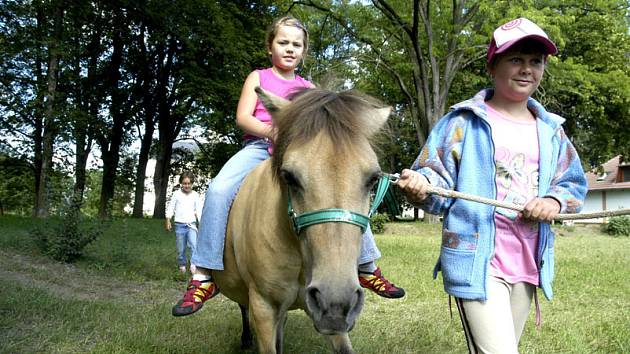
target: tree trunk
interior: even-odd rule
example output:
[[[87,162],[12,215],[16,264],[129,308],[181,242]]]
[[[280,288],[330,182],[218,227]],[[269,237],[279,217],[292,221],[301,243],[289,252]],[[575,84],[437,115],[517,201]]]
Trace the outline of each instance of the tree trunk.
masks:
[[[173,60],[176,54],[177,46],[175,42],[171,39],[168,44],[166,52],[166,64],[159,70],[159,82],[156,93],[158,112],[158,125],[159,137],[156,167],[154,177],[155,199],[153,219],[161,219],[165,218],[166,197],[168,185],[173,144],[179,133],[186,116],[173,113],[175,110],[174,104],[177,91],[176,89],[177,85],[173,83],[170,93],[166,89],[169,78],[173,75],[172,68]]]
[[[84,83],[76,85],[76,95],[77,105],[81,111],[75,123],[74,132],[76,146],[75,150],[76,156],[75,179],[75,183],[73,191],[73,206],[79,209],[82,207],[86,181],[87,160],[93,144],[94,134],[93,124],[98,120],[98,106],[99,96],[96,88],[97,84],[97,64],[101,51],[98,49],[101,35],[101,29],[97,22],[87,49],[87,77]],[[82,56],[77,56],[77,60],[75,72],[76,78],[80,77]],[[81,45],[77,41],[77,48]]]
[[[112,132],[112,140],[110,144],[110,149],[102,152],[103,170],[102,183],[98,214],[100,218],[110,218],[112,214],[112,205],[115,192],[115,187],[118,163],[119,161],[119,153],[122,131],[118,133]]]
[[[86,170],[87,160],[89,152],[89,148],[86,147],[85,142],[86,137],[84,133],[79,133],[77,138],[83,140],[83,142],[77,143],[75,150],[76,155],[75,170],[75,182],[73,190],[73,207],[80,209],[82,205],[83,201],[83,197],[85,189],[86,179]]]
[[[79,111],[74,114],[75,117],[73,133],[75,145],[75,181],[73,189],[72,207],[80,210],[83,200],[86,178],[86,171],[87,157],[89,153],[89,143],[87,140],[87,111],[84,115],[83,103],[84,97],[81,85],[81,81],[77,79],[74,86],[76,100],[74,110]],[[80,61],[81,59],[78,55],[75,60],[74,74],[76,78],[80,78],[81,66]],[[81,44],[76,39],[75,44],[77,47]]]
[[[154,179],[155,199],[153,219],[161,219],[165,218],[166,197],[170,173],[170,163],[173,151],[172,147],[175,140],[179,134],[182,125],[185,119],[183,115],[171,115],[170,112],[161,112],[159,118],[159,136],[158,151]]]
[[[171,115],[170,112],[161,112],[159,119],[159,136],[158,151],[154,179],[155,199],[153,219],[161,219],[165,218],[166,197],[170,173],[170,163],[173,150],[172,146],[180,132],[186,116],[180,115]]]
[[[132,216],[136,218],[142,218],[143,216],[144,195],[145,189],[146,169],[148,162],[150,149],[152,141],[152,136],[154,131],[153,124],[153,119],[151,119],[151,124],[150,126],[145,123],[145,133],[142,138],[138,164],[135,181],[135,190],[133,214]]]
[[[151,89],[151,82],[155,77],[151,75],[149,55],[145,46],[145,27],[143,26],[140,34],[138,43],[141,53],[141,59],[143,63],[141,71],[142,89],[141,95],[144,108],[144,127],[145,131],[142,137],[138,165],[136,173],[135,184],[134,206],[132,216],[135,218],[143,218],[144,194],[145,190],[146,168],[148,163],[150,150],[153,139],[153,134],[155,130],[155,103]]]
[[[123,96],[122,89],[118,87],[121,76],[120,68],[121,70],[123,51],[122,26],[119,21],[115,21],[114,33],[112,41],[113,45],[112,55],[108,71],[108,78],[107,82],[111,98],[110,112],[113,121],[113,125],[109,134],[102,134],[100,140],[103,163],[103,173],[101,191],[98,214],[100,218],[109,218],[112,214],[112,204],[115,193],[115,188],[118,164],[120,157],[120,149],[122,144],[124,132],[126,112],[124,112]],[[119,12],[115,12],[115,16],[119,19],[121,15]]]
[[[39,193],[41,174],[43,138],[43,123],[44,121],[41,107],[43,107],[45,92],[45,88],[46,78],[42,69],[42,59],[40,55],[42,51],[38,49],[35,60],[35,71],[37,74],[37,97],[35,103],[34,124],[33,140],[34,144],[33,152],[34,152],[33,164],[34,176],[34,189],[33,208],[32,215],[36,217],[39,209],[39,201],[40,191]],[[44,24],[45,18],[40,0],[35,2],[37,17],[37,37],[42,43],[44,40]]]
[[[98,214],[100,218],[110,218],[112,214],[113,200],[115,193],[115,189],[118,166],[120,158],[120,150],[122,143],[124,132],[124,113],[120,111],[121,107],[116,103],[117,99],[112,99],[112,114],[114,121],[114,126],[111,132],[109,146],[108,150],[102,150],[103,170],[102,183]]]
[[[56,133],[54,111],[54,103],[56,87],[56,80],[54,72],[57,67],[57,56],[51,54],[49,61],[48,87],[47,96],[45,102],[45,120],[43,129],[42,148],[40,174],[38,190],[36,217],[47,217],[49,213],[50,174],[52,171],[52,161],[54,140]]]
[[[45,101],[45,120],[43,129],[42,156],[37,201],[36,217],[47,217],[49,214],[49,194],[50,190],[49,181],[49,177],[53,167],[52,160],[55,137],[57,133],[57,120],[55,116],[55,102],[57,82],[57,74],[59,58],[59,47],[61,40],[63,25],[63,14],[64,10],[61,3],[56,3],[54,15],[54,35],[50,42],[47,78],[47,95]]]
[[[156,219],[161,219],[165,218],[166,197],[169,179],[170,161],[172,154],[172,144],[174,139],[167,139],[160,140],[160,146],[157,158],[155,172],[153,181],[155,190],[155,200],[153,218]],[[169,145],[168,140],[171,140]]]

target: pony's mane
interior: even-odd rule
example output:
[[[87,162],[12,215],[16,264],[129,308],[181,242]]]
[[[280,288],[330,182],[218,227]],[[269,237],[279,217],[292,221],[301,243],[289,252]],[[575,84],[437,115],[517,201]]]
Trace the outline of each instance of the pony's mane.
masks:
[[[277,137],[275,142],[272,163],[274,174],[278,176],[282,163],[284,155],[290,143],[305,143],[316,137],[320,132],[324,132],[331,140],[335,148],[341,153],[353,145],[361,137],[369,139],[377,129],[369,110],[385,107],[382,103],[372,97],[355,90],[336,92],[323,89],[311,88],[298,91],[289,97],[291,103],[278,112],[274,113],[274,124],[277,130]]]

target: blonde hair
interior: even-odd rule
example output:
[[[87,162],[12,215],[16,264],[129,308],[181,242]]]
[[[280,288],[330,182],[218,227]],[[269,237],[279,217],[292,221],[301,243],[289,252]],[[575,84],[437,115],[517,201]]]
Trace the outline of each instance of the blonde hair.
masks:
[[[303,57],[305,57],[308,51],[309,44],[309,37],[308,32],[302,23],[298,20],[291,16],[286,16],[275,20],[270,27],[267,33],[266,44],[267,50],[271,50],[272,44],[280,26],[288,26],[295,27],[303,31],[304,37],[303,41],[304,46]]]

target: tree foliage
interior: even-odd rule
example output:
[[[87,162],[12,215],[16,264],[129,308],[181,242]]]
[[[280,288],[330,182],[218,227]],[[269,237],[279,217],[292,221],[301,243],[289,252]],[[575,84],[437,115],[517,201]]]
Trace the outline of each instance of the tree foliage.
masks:
[[[26,161],[0,153],[0,215],[3,215],[6,210],[18,215],[29,215],[32,211],[32,199],[34,192],[34,180],[31,165]]]
[[[621,153],[626,159],[630,158],[629,130],[630,122],[630,68],[628,59],[630,54],[630,38],[628,31],[630,24],[627,2],[614,0],[608,1],[603,0],[588,3],[578,2],[559,2],[557,10],[561,15],[554,18],[561,29],[558,34],[560,41],[560,51],[557,58],[552,59],[545,81],[543,99],[551,109],[566,118],[565,128],[577,146],[585,167],[594,167]]]
[[[355,87],[378,97],[394,108],[380,156],[384,170],[395,172],[411,164],[433,124],[454,104],[491,85],[485,66],[485,54],[490,35],[497,25],[522,15],[541,25],[559,47],[559,55],[550,59],[542,86],[535,95],[548,109],[566,118],[565,128],[578,149],[586,168],[619,154],[630,157],[630,87],[628,57],[630,52],[628,4],[623,0],[596,0],[586,3],[576,0],[462,1],[381,0],[363,1],[338,0],[227,1],[221,0],[129,1],[8,0],[0,3],[0,150],[5,168],[0,200],[6,210],[24,212],[24,205],[57,213],[63,200],[71,198],[74,205],[91,211],[96,201],[102,217],[120,213],[124,204],[134,203],[134,215],[142,216],[146,164],[152,150],[158,162],[154,183],[156,194],[155,217],[162,217],[168,180],[186,167],[211,177],[239,147],[242,134],[235,124],[235,112],[243,81],[251,70],[270,65],[263,42],[266,29],[274,17],[291,13],[303,21],[311,33],[310,53],[298,73],[321,86],[336,89]],[[199,142],[199,152],[174,164],[173,145],[183,138]],[[95,172],[87,161],[94,151],[104,162]],[[31,195],[18,201],[15,195]],[[14,193],[18,185],[29,185]]]
[[[137,2],[129,0],[76,2],[57,0],[31,2],[16,0],[1,3],[0,8],[0,63],[3,69],[0,77],[1,148],[12,156],[29,161],[35,173],[35,202],[47,206],[49,201],[38,199],[40,189],[49,195],[49,187],[40,187],[40,174],[45,185],[49,172],[39,173],[42,167],[75,171],[74,204],[80,206],[85,197],[87,161],[94,142],[98,142],[98,154],[103,161],[100,188],[99,215],[109,217],[117,188],[127,188],[117,182],[125,160],[120,155],[140,136],[144,142],[134,183],[140,195],[136,202],[142,204],[145,170],[154,130],[158,130],[156,186],[158,218],[163,205],[173,143],[193,125],[202,124],[216,136],[236,136],[232,115],[242,80],[266,55],[262,45],[264,29],[260,24],[271,18],[270,5],[263,1],[194,1],[190,0]],[[59,155],[70,156],[68,167]]]
[[[422,145],[429,130],[450,105],[468,98],[481,89],[492,85],[485,68],[485,55],[492,31],[500,24],[518,17],[527,17],[542,26],[560,48],[559,56],[551,58],[541,89],[535,95],[549,110],[566,118],[565,128],[579,150],[586,167],[600,163],[617,154],[629,155],[628,130],[621,127],[628,126],[630,92],[628,87],[629,21],[627,1],[603,0],[586,3],[579,1],[542,1],[524,0],[507,2],[425,1],[374,0],[370,2],[307,0],[296,3],[327,16],[332,20],[318,25],[328,28],[339,26],[346,32],[335,39],[348,44],[343,56],[349,58],[345,69],[337,72],[351,77],[355,86],[381,97],[395,108],[396,119],[391,119],[390,143],[387,147],[389,165],[395,168],[408,165]]]

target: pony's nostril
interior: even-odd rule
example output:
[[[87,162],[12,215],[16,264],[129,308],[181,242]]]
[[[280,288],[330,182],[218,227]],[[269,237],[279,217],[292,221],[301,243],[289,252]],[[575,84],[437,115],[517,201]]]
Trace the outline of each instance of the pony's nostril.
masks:
[[[311,286],[306,289],[306,303],[309,310],[313,315],[317,316],[321,316],[321,312],[323,307],[321,291],[315,286]]]
[[[357,289],[355,292],[354,300],[351,306],[353,308],[358,305],[363,303],[364,293],[362,289]]]
[[[362,289],[357,289],[354,293],[353,300],[350,305],[350,309],[348,313],[348,319],[350,323],[353,323],[356,318],[360,313],[362,309],[364,302],[364,293]]]

